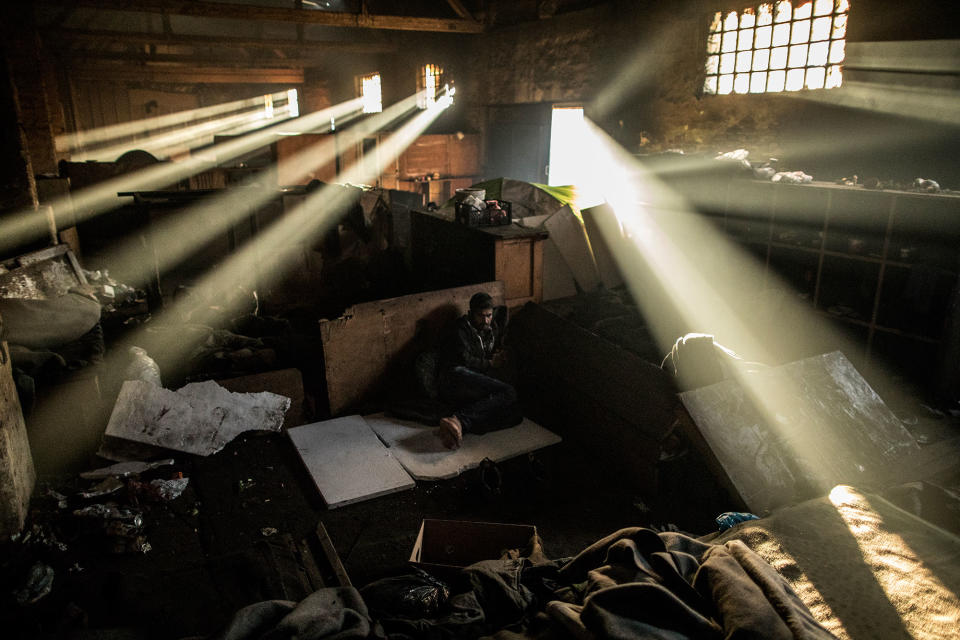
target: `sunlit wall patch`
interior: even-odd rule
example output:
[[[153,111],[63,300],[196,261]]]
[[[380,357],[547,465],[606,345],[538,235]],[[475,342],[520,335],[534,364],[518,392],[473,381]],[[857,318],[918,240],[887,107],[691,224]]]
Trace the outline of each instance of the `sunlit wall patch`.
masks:
[[[845,55],[845,37],[850,5],[848,0],[778,0],[746,8],[741,11],[717,12],[713,15],[709,28],[703,90],[706,94],[763,93],[835,88],[842,85],[842,65]]]

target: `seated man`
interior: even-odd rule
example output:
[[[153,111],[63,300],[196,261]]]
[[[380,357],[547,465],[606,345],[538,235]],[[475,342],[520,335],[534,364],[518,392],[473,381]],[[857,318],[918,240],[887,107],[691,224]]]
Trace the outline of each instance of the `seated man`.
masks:
[[[491,295],[481,292],[471,296],[469,312],[458,320],[455,329],[449,337],[441,355],[439,389],[441,399],[455,408],[453,415],[440,419],[440,436],[446,448],[455,449],[461,445],[464,433],[480,434],[513,426],[520,423],[523,418],[515,390],[512,386],[492,376],[504,363],[501,327],[494,321],[494,308]]]

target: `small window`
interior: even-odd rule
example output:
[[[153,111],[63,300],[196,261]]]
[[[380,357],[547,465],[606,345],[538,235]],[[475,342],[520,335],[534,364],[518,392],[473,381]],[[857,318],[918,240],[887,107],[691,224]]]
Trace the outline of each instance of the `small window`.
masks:
[[[362,113],[378,113],[382,111],[381,75],[377,72],[361,76],[357,78],[358,94],[362,101]]]
[[[850,0],[777,0],[746,8],[741,11],[717,12],[713,15],[708,34],[704,89],[706,94],[761,93],[837,88],[842,85],[842,65],[845,55],[845,39]]]
[[[440,66],[433,64],[426,64],[421,67],[417,79],[418,105],[422,110],[435,104],[440,93],[440,89],[443,84],[443,70]]]

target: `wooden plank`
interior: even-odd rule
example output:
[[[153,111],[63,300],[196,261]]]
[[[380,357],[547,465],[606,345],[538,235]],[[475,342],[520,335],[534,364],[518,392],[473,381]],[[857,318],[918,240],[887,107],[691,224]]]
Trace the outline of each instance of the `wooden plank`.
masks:
[[[416,484],[391,453],[380,441],[361,416],[353,415],[293,428],[287,432],[328,508],[335,508],[413,488]]]
[[[412,477],[418,480],[435,480],[455,478],[466,471],[478,467],[485,458],[496,463],[526,454],[560,442],[560,437],[526,417],[519,425],[481,435],[465,433],[461,448],[452,451],[445,448],[438,435],[439,427],[428,427],[416,422],[393,418],[381,413],[364,417],[366,421],[388,447],[396,458]]]
[[[479,284],[364,303],[348,308],[340,318],[320,321],[329,402],[331,415],[337,415],[379,394],[395,375],[407,377],[424,335],[434,338],[444,324],[466,312],[470,296],[479,291],[490,293],[496,306],[505,302],[503,282],[487,282]]]
[[[322,521],[317,524],[316,533],[322,549],[339,583],[339,586],[348,587],[353,585],[347,573]]]
[[[159,13],[175,15],[237,19],[255,21],[292,22],[299,24],[317,24],[338,27],[349,27],[379,29],[463,33],[482,33],[483,24],[470,20],[379,15],[356,13],[334,12],[213,2],[174,0],[143,0],[133,4],[126,0],[77,0],[73,5],[98,9]]]
[[[254,84],[258,83],[269,84],[304,84],[304,73],[302,69],[271,69],[267,68],[257,69],[231,69],[216,67],[205,67],[197,66],[177,68],[153,67],[144,67],[135,65],[82,63],[69,66],[71,73],[78,77],[89,78],[102,78],[107,77],[112,80],[136,80],[171,83],[215,83]]]
[[[681,393],[680,398],[743,501],[753,513],[762,514],[791,502],[824,495],[835,485],[843,483],[861,485],[881,477],[889,466],[901,458],[920,451],[914,439],[841,352],[836,351],[751,374],[752,396],[734,379]],[[769,416],[756,407],[750,397],[760,397],[769,401],[776,416]]]
[[[330,41],[326,42],[306,40],[301,41],[278,39],[251,39],[201,35],[177,36],[169,34],[99,30],[58,29],[43,31],[44,40],[56,42],[89,42],[102,46],[104,42],[111,42],[135,44],[160,44],[185,47],[212,46],[222,48],[282,50],[295,48],[302,54],[313,52],[319,53],[330,52],[357,53],[393,53],[399,48],[393,43],[350,41]],[[84,56],[84,51],[73,51],[71,55]]]
[[[573,212],[569,206],[565,206],[547,219],[544,225],[568,266],[581,289],[585,291],[592,291],[600,286],[600,278],[595,260],[582,222]]]
[[[23,417],[16,388],[12,377],[9,353],[6,342],[0,342],[0,539],[20,532],[25,521],[36,478],[33,460]]]

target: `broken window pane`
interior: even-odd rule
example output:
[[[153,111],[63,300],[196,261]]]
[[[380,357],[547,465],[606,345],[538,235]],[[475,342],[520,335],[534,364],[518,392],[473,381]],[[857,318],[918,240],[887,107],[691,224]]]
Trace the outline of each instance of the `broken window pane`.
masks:
[[[806,78],[806,87],[809,89],[819,89],[824,87],[825,79],[825,67],[811,67],[807,69]]]
[[[806,19],[811,17],[813,5],[812,1],[809,1],[795,8],[793,18],[795,20]]]
[[[767,84],[767,92],[779,92],[784,90],[785,86],[785,71],[773,71],[769,73]]]
[[[733,73],[735,64],[735,54],[730,53],[728,54],[723,54],[721,57],[720,68],[719,70],[721,74]]]
[[[802,89],[804,85],[804,80],[805,70],[801,68],[799,69],[791,69],[787,72],[786,83],[786,91],[797,91]]]
[[[708,56],[707,62],[705,68],[706,74],[716,75],[719,71],[719,56],[715,55],[711,56]]]
[[[758,26],[763,26],[772,24],[773,18],[772,12],[773,8],[771,4],[760,4],[757,21]]]
[[[745,72],[750,71],[752,63],[752,51],[745,51],[737,54],[736,69],[737,72]]]
[[[810,45],[808,56],[808,65],[824,66],[826,65],[828,56],[829,42],[818,42]]]
[[[795,45],[790,47],[789,63],[788,64],[789,67],[801,67],[806,65],[808,47],[804,44],[800,45]]]
[[[818,18],[813,21],[812,26],[811,40],[816,41],[829,39],[831,28],[831,17],[825,17],[823,18]]]
[[[833,8],[833,0],[816,0],[814,7],[814,15],[819,16],[828,15],[832,12]]]
[[[847,19],[847,15],[839,15],[834,18],[834,23],[832,35],[832,39],[841,39],[845,37]]]
[[[709,76],[705,79],[704,86],[704,92],[710,94],[716,94],[717,92],[718,78],[715,76]]]
[[[755,26],[756,22],[756,16],[752,7],[744,10],[741,16],[740,21],[740,28],[750,28]]]
[[[761,73],[751,73],[750,90],[751,93],[763,93],[766,89],[766,73],[761,72]]]
[[[769,49],[762,49],[754,52],[753,65],[753,71],[763,71],[767,70],[769,63]]]
[[[773,46],[783,46],[790,43],[790,24],[781,24],[775,26],[773,32]]]
[[[738,17],[737,12],[734,11],[727,14],[727,15],[724,21],[724,29],[728,31],[732,30],[736,30],[738,27]]]
[[[787,66],[787,55],[788,49],[785,47],[771,49],[770,66],[771,69],[781,69]]]
[[[791,39],[791,43],[807,43],[810,39],[810,20],[801,20],[803,21],[794,22],[793,25]]]
[[[709,29],[711,33],[720,32],[722,23],[721,21],[722,15],[720,12],[716,12],[714,15]]]
[[[729,75],[724,75],[719,77],[718,88],[718,94],[724,95],[732,93],[733,87],[733,74]]]
[[[750,74],[738,74],[735,76],[734,87],[734,92],[741,94],[748,93],[750,85]]]
[[[721,37],[719,34],[713,34],[708,37],[707,50],[709,54],[720,53]],[[829,31],[829,25],[828,28]]]
[[[842,71],[839,65],[835,65],[828,68],[826,81],[825,84],[825,88],[834,88],[842,86]]]
[[[792,10],[790,2],[786,0],[779,0],[776,4],[775,22],[785,22],[790,20],[791,16],[791,10]]]
[[[831,45],[829,61],[832,64],[837,64],[843,61],[845,56],[845,42],[841,40],[832,42]]]
[[[848,0],[836,0],[835,4],[836,8],[836,13],[841,13],[849,11],[849,4]]]

